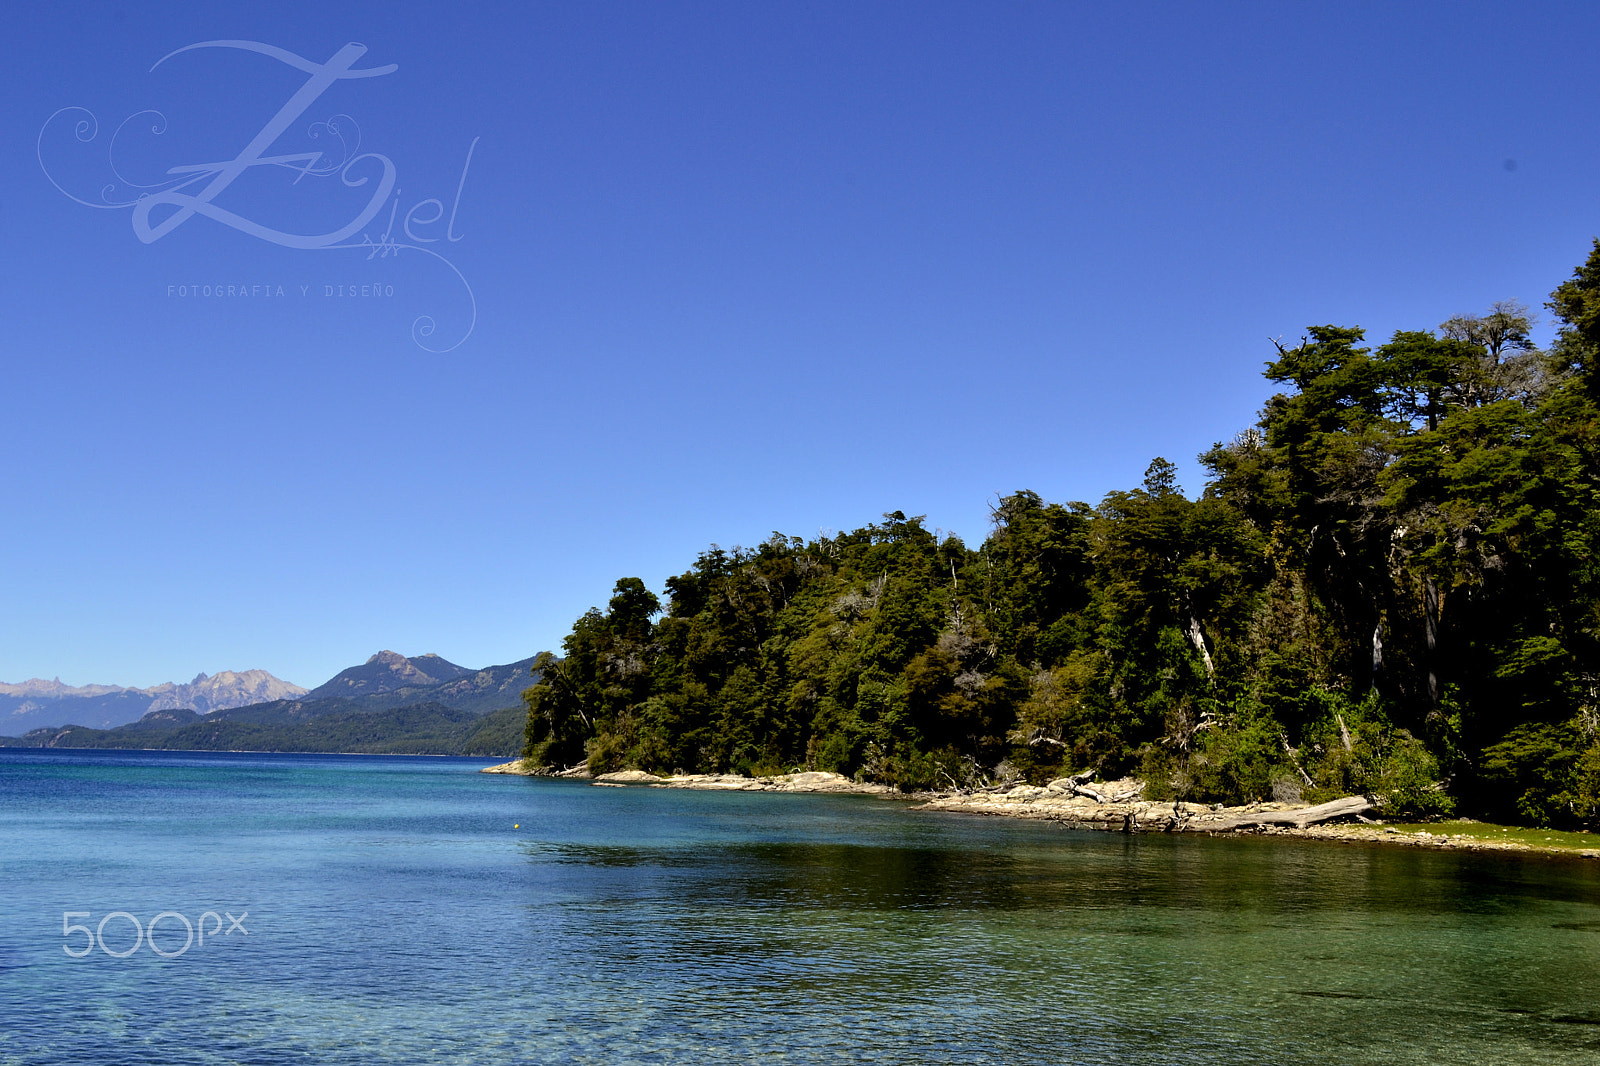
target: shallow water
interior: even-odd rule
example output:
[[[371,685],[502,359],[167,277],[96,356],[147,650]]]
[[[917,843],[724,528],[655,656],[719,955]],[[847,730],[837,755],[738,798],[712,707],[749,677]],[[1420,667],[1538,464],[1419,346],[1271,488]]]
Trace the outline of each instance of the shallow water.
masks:
[[[650,1063],[690,1061],[953,1063],[1592,1063],[1600,1060],[1600,872],[1588,862],[1292,841],[1096,834],[1041,824],[913,812],[878,798],[625,789],[476,773],[486,760],[325,756],[0,750],[0,1063]],[[133,922],[112,917],[85,958],[68,957],[113,910],[146,923],[162,911],[205,920],[206,942],[167,959],[134,942]],[[185,943],[181,919],[161,920],[155,946],[171,954]],[[88,912],[90,932],[62,936],[64,911]]]

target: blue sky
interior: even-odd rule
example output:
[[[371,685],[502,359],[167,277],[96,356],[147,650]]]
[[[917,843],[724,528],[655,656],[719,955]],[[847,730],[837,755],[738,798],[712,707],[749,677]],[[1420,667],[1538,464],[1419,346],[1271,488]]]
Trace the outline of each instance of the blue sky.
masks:
[[[1362,324],[1378,340],[1507,298],[1539,306],[1600,234],[1600,138],[1595,115],[1600,8],[1575,4],[537,4],[324,4],[52,7],[14,12],[8,25],[0,147],[4,417],[0,422],[0,677],[141,684],[254,666],[309,686],[382,647],[485,666],[548,648],[624,574],[660,584],[706,547],[856,527],[897,508],[977,543],[996,495],[1027,487],[1052,500],[1089,500],[1137,483],[1152,456],[1178,461],[1189,492],[1203,485],[1194,455],[1250,424],[1270,390],[1259,374],[1275,335],[1293,341],[1308,323]],[[186,46],[215,39],[260,42],[322,64],[351,41],[368,48],[356,64],[395,72],[336,82],[292,122],[271,152],[338,158],[328,120],[371,157],[323,177],[252,166],[212,203],[278,232],[325,235],[358,216],[389,162],[396,190],[345,248],[289,248],[200,213],[148,244],[135,233],[132,207],[91,209],[56,188],[93,201],[116,176],[154,186],[170,168],[234,159],[310,76],[257,51]],[[205,285],[284,289],[284,296],[182,296]],[[95,138],[78,141],[73,125],[71,106],[95,114]],[[326,296],[365,283],[385,296]]]

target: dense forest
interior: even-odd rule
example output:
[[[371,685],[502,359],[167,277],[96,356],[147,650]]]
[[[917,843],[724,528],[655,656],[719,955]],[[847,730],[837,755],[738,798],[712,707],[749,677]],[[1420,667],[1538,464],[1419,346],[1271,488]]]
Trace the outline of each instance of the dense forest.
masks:
[[[664,604],[636,577],[618,581],[608,606],[577,619],[560,656],[541,654],[527,702],[526,756],[541,766],[764,773],[821,768],[914,789],[970,787],[1015,777],[1037,782],[1069,771],[1141,777],[1150,798],[1232,802],[1370,793],[1396,814],[1457,813],[1538,824],[1600,824],[1600,406],[1600,240],[1547,304],[1558,328],[1549,351],[1534,346],[1530,309],[1511,302],[1369,346],[1360,328],[1316,326],[1295,345],[1278,344],[1265,376],[1279,387],[1255,425],[1200,457],[1211,478],[1194,501],[1177,490],[1174,464],[1156,458],[1139,488],[1109,493],[1099,504],[1051,503],[1019,490],[992,505],[993,530],[976,549],[897,511],[858,531],[806,540],[776,534],[756,548],[711,549],[666,584]]]

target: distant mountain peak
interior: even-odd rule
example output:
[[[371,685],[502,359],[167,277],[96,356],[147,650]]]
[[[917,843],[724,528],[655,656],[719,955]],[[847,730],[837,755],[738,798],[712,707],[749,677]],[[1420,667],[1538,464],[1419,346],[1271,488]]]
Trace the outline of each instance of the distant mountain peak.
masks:
[[[354,697],[393,691],[398,689],[429,687],[470,675],[475,672],[454,664],[434,653],[409,658],[386,648],[371,656],[360,666],[348,668],[305,696],[311,700],[336,697]]]
[[[479,715],[498,713],[508,716],[511,741],[508,751],[514,750],[526,715],[520,695],[537,675],[530,673],[534,658],[470,671],[433,654],[406,658],[391,651],[346,670],[311,694],[289,685],[297,695],[265,699],[199,714],[187,707],[172,705],[180,695],[189,695],[197,705],[215,687],[251,682],[286,684],[261,671],[223,672],[187,686],[169,683],[146,690],[113,688],[107,694],[88,698],[23,697],[0,694],[0,733],[29,741],[22,746],[59,746],[85,730],[113,730],[125,738],[112,747],[195,747],[197,740],[167,743],[176,732],[192,726],[209,731],[200,747],[235,746],[255,750],[249,737],[214,732],[244,726],[298,729],[300,724],[325,717],[390,715],[393,720],[382,729],[399,728],[419,713],[449,718],[450,729]],[[287,748],[281,750],[344,750],[319,739],[314,749]]]
[[[75,724],[104,729],[126,723],[150,712],[182,709],[202,713],[297,697],[307,690],[284,681],[261,669],[242,672],[223,671],[214,676],[201,672],[188,684],[168,682],[143,689],[103,685],[69,686],[59,682],[34,679],[16,685],[0,683],[0,732],[10,733],[20,726]]]
[[[0,695],[25,697],[30,696],[53,698],[90,697],[118,693],[126,690],[122,686],[92,684],[78,687],[63,684],[58,676],[48,682],[37,677],[17,684],[0,683]]]
[[[215,675],[200,673],[188,685],[160,686],[149,691],[156,696],[149,709],[153,711],[186,708],[202,713],[299,696],[307,692],[304,688],[284,681],[263,670],[234,671],[224,670]]]

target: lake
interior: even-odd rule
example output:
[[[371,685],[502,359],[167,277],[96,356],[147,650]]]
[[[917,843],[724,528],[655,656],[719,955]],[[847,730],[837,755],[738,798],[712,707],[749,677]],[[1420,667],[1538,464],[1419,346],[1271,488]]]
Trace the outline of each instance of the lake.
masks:
[[[1277,839],[1101,834],[1044,824],[926,813],[880,798],[619,788],[476,773],[488,760],[346,756],[0,750],[0,1064],[819,1062],[1193,1064],[1593,1063],[1600,1060],[1600,864],[1561,857],[1516,857]]]

